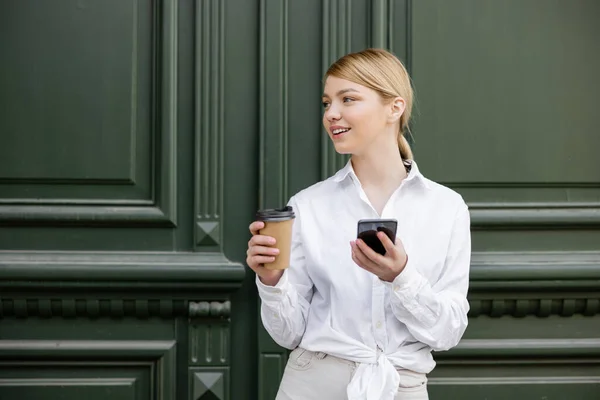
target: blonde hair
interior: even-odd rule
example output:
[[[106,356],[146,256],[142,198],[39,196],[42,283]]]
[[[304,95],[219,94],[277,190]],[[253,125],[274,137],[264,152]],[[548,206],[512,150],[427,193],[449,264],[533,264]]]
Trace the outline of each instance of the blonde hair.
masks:
[[[362,51],[345,55],[332,64],[326,72],[324,79],[330,76],[351,81],[374,90],[381,96],[384,101],[390,101],[398,96],[405,100],[405,109],[400,119],[398,138],[398,145],[402,159],[413,159],[413,154],[405,135],[409,130],[408,124],[413,104],[413,91],[408,73],[405,67],[399,59],[391,53],[382,49],[367,49]]]

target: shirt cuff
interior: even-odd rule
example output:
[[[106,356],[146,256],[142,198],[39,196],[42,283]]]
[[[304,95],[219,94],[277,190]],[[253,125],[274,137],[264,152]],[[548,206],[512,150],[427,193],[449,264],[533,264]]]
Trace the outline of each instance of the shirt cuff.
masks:
[[[267,302],[279,302],[284,296],[288,288],[289,282],[288,284],[287,268],[283,273],[279,281],[275,286],[269,286],[264,284],[256,274],[256,283],[259,295],[262,301]]]
[[[391,288],[393,292],[398,293],[403,293],[407,294],[411,292],[417,292],[422,278],[422,276],[416,268],[414,264],[409,257],[406,265],[404,269],[394,280],[391,284]]]

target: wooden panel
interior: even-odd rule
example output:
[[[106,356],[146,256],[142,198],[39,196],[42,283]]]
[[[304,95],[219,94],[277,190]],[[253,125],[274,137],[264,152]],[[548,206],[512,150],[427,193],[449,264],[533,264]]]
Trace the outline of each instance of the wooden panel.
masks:
[[[70,398],[84,395],[99,399],[115,390],[115,394],[120,399],[134,399],[139,400],[155,397],[160,400],[175,399],[175,387],[173,381],[175,374],[175,363],[174,342],[164,341],[139,341],[135,342],[117,341],[54,341],[0,340],[0,398],[13,398],[16,394],[23,398],[52,398],[52,396]],[[16,356],[21,361],[13,361]]]
[[[438,365],[429,378],[429,391],[432,398],[482,398],[497,400],[509,398],[528,399],[570,399],[595,400],[600,392],[600,339],[579,339],[539,340],[465,340],[455,349],[443,355],[437,354]]]
[[[596,49],[600,31],[595,18],[600,12],[600,3],[582,0],[570,2],[567,8],[557,2],[522,1],[514,0],[501,2],[464,0],[449,2],[430,0],[412,3],[412,68],[418,96],[415,151],[426,175],[459,190],[470,203],[474,227],[499,228],[598,226],[600,222],[600,163],[595,151],[600,145],[600,124],[596,118],[595,95],[600,89],[597,72],[600,68],[600,54]]]
[[[79,224],[116,223],[148,223],[171,226],[175,223],[175,187],[177,19],[174,0],[159,1],[64,2],[40,5],[30,1],[12,2],[0,5],[0,52],[5,60],[0,67],[0,105],[4,111],[0,120],[0,131],[3,141],[0,151],[0,223],[22,224],[57,223]]]

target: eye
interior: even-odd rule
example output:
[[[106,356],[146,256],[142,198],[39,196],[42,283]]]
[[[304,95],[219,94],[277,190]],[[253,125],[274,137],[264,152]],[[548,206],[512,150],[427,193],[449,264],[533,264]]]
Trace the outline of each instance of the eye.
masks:
[[[343,100],[344,103],[350,102],[355,100],[354,99],[349,97],[344,97]]]
[[[322,104],[324,108],[327,108],[329,106],[329,102],[325,101],[323,101]]]

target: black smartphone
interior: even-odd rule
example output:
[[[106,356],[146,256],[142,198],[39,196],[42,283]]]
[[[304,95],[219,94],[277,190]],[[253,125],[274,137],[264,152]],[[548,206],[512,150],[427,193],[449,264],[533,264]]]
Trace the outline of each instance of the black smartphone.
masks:
[[[386,251],[383,245],[377,236],[377,232],[381,231],[385,233],[394,244],[397,231],[397,220],[393,219],[362,219],[358,221],[358,227],[357,238],[362,240],[372,249],[376,252],[382,255],[385,255]]]

